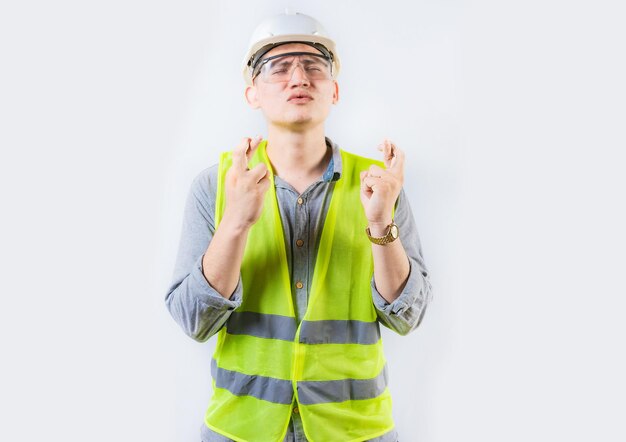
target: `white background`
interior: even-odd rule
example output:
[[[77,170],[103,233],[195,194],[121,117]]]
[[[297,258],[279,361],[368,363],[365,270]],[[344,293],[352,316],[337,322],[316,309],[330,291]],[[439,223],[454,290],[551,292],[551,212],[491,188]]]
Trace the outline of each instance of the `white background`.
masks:
[[[339,77],[340,100],[327,121],[327,135],[351,152],[377,157],[376,145],[387,136],[407,152],[405,188],[412,204],[434,289],[434,299],[419,330],[404,338],[386,330],[383,337],[390,368],[395,417],[402,442],[493,441],[625,441],[624,280],[625,99],[624,8],[616,1],[340,1],[113,1],[3,2],[0,8],[0,245],[1,441],[199,441],[198,432],[210,395],[209,363],[215,340],[200,345],[184,335],[165,308],[164,297],[172,275],[186,195],[195,174],[217,161],[217,153],[235,146],[243,136],[267,135],[262,115],[246,107],[239,67],[252,30],[263,18],[283,11],[286,6],[318,18],[336,39],[343,69]]]

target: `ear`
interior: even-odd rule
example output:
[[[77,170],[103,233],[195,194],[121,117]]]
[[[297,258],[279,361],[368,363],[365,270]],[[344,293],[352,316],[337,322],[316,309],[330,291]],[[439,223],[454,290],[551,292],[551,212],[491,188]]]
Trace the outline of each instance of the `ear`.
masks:
[[[333,99],[332,104],[336,104],[339,100],[339,88],[338,83],[335,79],[334,82],[334,86]]]
[[[252,85],[254,86],[247,86],[244,93],[247,102],[251,108],[256,109],[260,107],[260,104],[258,98],[258,92],[256,86]]]

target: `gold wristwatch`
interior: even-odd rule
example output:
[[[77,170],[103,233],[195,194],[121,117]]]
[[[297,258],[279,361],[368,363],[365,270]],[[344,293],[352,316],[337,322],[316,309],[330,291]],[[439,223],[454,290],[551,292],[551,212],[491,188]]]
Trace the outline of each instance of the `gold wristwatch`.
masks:
[[[369,227],[365,229],[368,237],[372,243],[380,245],[384,245],[394,241],[394,240],[398,238],[399,234],[399,230],[397,225],[393,222],[387,226],[387,233],[382,237],[372,237]]]

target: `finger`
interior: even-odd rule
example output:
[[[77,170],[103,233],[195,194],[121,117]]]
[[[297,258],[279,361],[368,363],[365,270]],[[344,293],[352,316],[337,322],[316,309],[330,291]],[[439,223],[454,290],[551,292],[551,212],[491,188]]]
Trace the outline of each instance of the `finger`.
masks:
[[[393,151],[392,144],[389,140],[385,138],[382,143],[378,145],[378,150],[382,152],[383,152],[383,160],[386,168],[389,168],[391,166],[393,158]]]
[[[361,183],[365,177],[368,176],[368,171],[361,171],[360,173],[360,177]]]
[[[368,176],[387,178],[391,178],[394,176],[389,171],[375,164],[373,164],[369,167],[368,172]]]
[[[405,158],[405,154],[403,150],[399,148],[391,141],[386,139],[385,141],[383,150],[387,153],[385,157],[385,163],[387,170],[399,179],[403,180],[404,166]]]
[[[234,148],[232,152],[232,156],[233,166],[239,171],[247,171],[247,158],[246,153],[250,146],[251,138],[245,137],[238,146]]]
[[[360,186],[362,191],[369,193],[371,193],[371,191],[367,186],[364,181],[365,179],[368,175],[368,171],[361,171],[360,174],[360,180],[361,186]]]
[[[266,192],[270,187],[271,186],[271,182],[269,178],[269,173],[267,173],[258,183],[259,187],[262,192]]]
[[[385,139],[386,148],[386,152],[385,159],[387,162],[386,166],[388,169],[392,167],[395,163],[396,158],[395,153],[394,147],[395,147],[391,141],[387,139],[386,141]]]
[[[263,138],[260,134],[258,136],[251,140],[250,146],[246,153],[246,159],[248,163],[256,150],[260,144]]]
[[[374,190],[374,186],[384,183],[384,181],[382,178],[378,177],[366,176],[363,180],[364,184],[370,189]]]
[[[402,184],[402,178],[394,169],[386,170],[376,165],[372,165],[368,175],[372,177],[377,177],[381,179],[381,181],[395,188],[397,186]]]
[[[394,159],[389,169],[393,169],[399,171],[403,170],[405,159],[405,155],[404,151],[393,144],[391,144],[393,151]]]

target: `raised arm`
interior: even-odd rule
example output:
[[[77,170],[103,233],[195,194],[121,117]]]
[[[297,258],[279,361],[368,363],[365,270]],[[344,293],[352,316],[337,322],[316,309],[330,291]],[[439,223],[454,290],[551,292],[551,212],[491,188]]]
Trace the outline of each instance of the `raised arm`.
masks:
[[[431,298],[431,287],[421,253],[418,234],[408,203],[402,191],[404,172],[404,152],[387,140],[378,147],[383,152],[386,169],[373,164],[367,171],[361,171],[361,199],[369,225],[371,236],[382,237],[387,233],[387,227],[392,221],[392,208],[397,202],[394,222],[399,226],[400,238],[384,245],[372,244],[374,264],[374,275],[372,281],[373,298],[379,318],[383,324],[400,334],[404,335],[415,329],[420,323],[427,305]]]
[[[166,306],[175,320],[188,335],[198,341],[205,341],[222,327],[230,315],[241,303],[242,296],[240,268],[249,229],[260,216],[264,194],[270,185],[265,165],[261,164],[251,170],[247,170],[247,161],[261,140],[245,138],[233,151],[233,165],[226,175],[226,206],[223,218],[216,230],[214,216],[215,210],[216,166],[203,171],[193,182],[186,204],[178,254],[173,279],[165,298]]]

